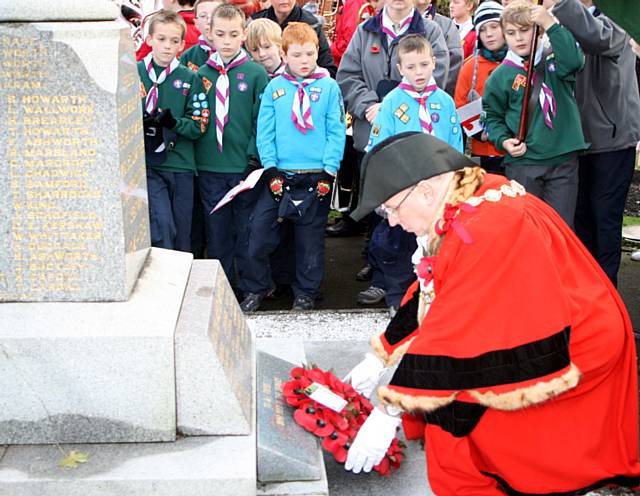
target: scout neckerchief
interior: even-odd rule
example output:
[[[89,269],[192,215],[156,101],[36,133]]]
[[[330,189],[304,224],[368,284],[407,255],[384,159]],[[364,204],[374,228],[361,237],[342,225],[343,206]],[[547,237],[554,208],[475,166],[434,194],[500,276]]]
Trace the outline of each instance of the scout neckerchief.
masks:
[[[435,4],[434,6],[432,2],[426,9],[422,15],[423,19],[429,20],[433,20],[435,17],[436,11]]]
[[[386,34],[388,38],[388,42],[391,43],[398,37],[405,33],[409,27],[413,17],[414,9],[412,9],[409,15],[401,22],[399,27],[397,31],[395,31],[393,22],[386,12],[386,6],[383,10],[382,18],[381,27],[382,32]]]
[[[543,81],[541,87],[538,98],[543,114],[545,124],[552,130],[553,126],[551,118],[556,116],[556,104],[553,92],[549,86]],[[509,50],[503,62],[502,63],[508,66],[527,71],[523,58]],[[539,46],[534,59],[534,63],[536,66],[540,62],[544,48],[542,42]],[[535,85],[535,79],[532,79],[532,85]],[[522,103],[527,106],[527,101]],[[533,78],[537,77],[534,72]]]
[[[241,65],[249,60],[245,52],[242,49],[237,56],[225,66],[224,62],[218,52],[211,53],[206,63],[219,72],[215,87],[215,95],[216,137],[219,151],[222,152],[224,127],[228,121],[229,103],[229,81],[228,72],[232,69]]]
[[[206,38],[202,35],[198,38],[197,43],[200,48],[207,53],[209,53],[213,50]]]
[[[153,84],[150,90],[148,91],[145,102],[145,110],[150,114],[156,111],[158,99],[158,87],[164,82],[171,72],[179,66],[179,62],[177,58],[173,59],[168,66],[161,71],[160,76],[157,76],[153,64],[153,54],[151,53],[142,60],[146,68],[149,78]]]
[[[422,128],[422,132],[427,134],[434,135],[432,121],[426,105],[428,99],[438,88],[433,77],[431,77],[430,81],[424,89],[420,92],[416,91],[414,87],[404,77],[398,87],[404,91],[419,104],[419,120]]]
[[[317,80],[329,76],[328,70],[316,66],[315,71],[301,81],[287,72],[282,72],[282,77],[292,83],[297,89],[297,94],[293,101],[291,118],[295,126],[301,133],[306,134],[307,130],[314,130],[309,97],[304,88]]]
[[[273,72],[268,74],[271,79],[273,79],[278,76],[284,74],[286,65],[283,60],[281,62],[277,69]]]
[[[459,24],[458,23],[454,21],[455,24],[459,31],[460,40],[463,42],[466,37],[473,29],[473,23],[472,19],[469,19],[469,20],[463,23]]]

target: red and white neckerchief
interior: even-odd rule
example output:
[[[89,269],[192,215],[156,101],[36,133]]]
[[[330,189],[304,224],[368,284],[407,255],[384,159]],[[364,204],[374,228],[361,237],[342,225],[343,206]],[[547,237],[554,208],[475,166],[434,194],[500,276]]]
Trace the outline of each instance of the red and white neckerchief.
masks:
[[[543,114],[545,125],[551,129],[553,129],[552,117],[556,117],[557,108],[555,98],[553,92],[549,86],[543,81],[541,87],[538,98]],[[520,69],[527,71],[527,66],[525,66],[523,58],[509,50],[505,58],[502,63],[508,66]],[[540,63],[540,62],[544,48],[542,42],[539,46],[534,59],[534,65]],[[532,84],[535,84],[536,72],[532,76]]]
[[[409,15],[400,23],[400,27],[396,30],[394,29],[394,25],[391,19],[388,15],[385,7],[382,14],[381,19],[381,31],[387,35],[387,40],[390,44],[398,37],[402,35],[408,29],[411,22],[413,18],[414,13],[414,9],[412,9]]]
[[[281,76],[297,87],[297,94],[293,101],[291,118],[295,126],[301,133],[306,134],[307,130],[313,130],[314,128],[309,97],[304,88],[317,80],[329,76],[328,70],[316,66],[315,71],[301,81],[287,72],[283,72]]]
[[[454,21],[454,23],[458,29],[461,42],[465,39],[468,34],[474,29],[473,21],[470,17],[470,19],[460,24]]]
[[[161,71],[160,76],[157,76],[153,64],[153,54],[151,53],[142,60],[146,68],[148,76],[152,83],[152,88],[148,91],[145,102],[145,109],[150,115],[157,108],[158,96],[158,86],[163,83],[173,70],[174,70],[179,66],[179,62],[177,58],[174,58],[168,66]]]
[[[200,48],[207,53],[212,53],[210,52],[215,51],[211,46],[207,40],[203,35],[202,35],[198,38],[197,43]]]
[[[404,91],[419,104],[419,119],[423,133],[433,135],[434,133],[432,122],[429,112],[428,112],[426,103],[428,99],[438,88],[433,77],[432,77],[426,87],[420,92],[416,91],[412,85],[404,77],[398,87]]]
[[[278,76],[284,74],[286,66],[286,65],[283,60],[281,62],[277,69],[272,73],[268,73],[269,77],[273,79]]]
[[[215,87],[215,106],[216,128],[216,137],[219,151],[222,152],[224,127],[228,121],[229,105],[229,81],[228,72],[232,69],[241,65],[249,60],[245,52],[241,50],[234,60],[225,65],[221,57],[218,52],[212,52],[206,63],[219,72]]]

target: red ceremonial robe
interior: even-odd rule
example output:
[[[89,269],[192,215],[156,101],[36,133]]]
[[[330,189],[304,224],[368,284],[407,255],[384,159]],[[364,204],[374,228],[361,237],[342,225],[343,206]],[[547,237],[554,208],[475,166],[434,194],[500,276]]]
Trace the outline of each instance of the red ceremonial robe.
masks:
[[[400,361],[389,386],[377,389],[380,399],[415,413],[404,422],[408,437],[416,433],[416,424],[425,435],[429,480],[437,496],[475,496],[505,494],[581,494],[580,490],[612,483],[629,486],[640,485],[638,457],[638,398],[635,342],[629,317],[615,288],[575,235],[549,206],[500,176],[486,175],[484,184],[468,201],[475,209],[459,209],[455,220],[459,225],[448,228],[432,267],[435,297],[420,325],[415,317],[420,293],[417,282],[409,290],[397,314],[384,333],[371,339],[375,351],[389,364]]]

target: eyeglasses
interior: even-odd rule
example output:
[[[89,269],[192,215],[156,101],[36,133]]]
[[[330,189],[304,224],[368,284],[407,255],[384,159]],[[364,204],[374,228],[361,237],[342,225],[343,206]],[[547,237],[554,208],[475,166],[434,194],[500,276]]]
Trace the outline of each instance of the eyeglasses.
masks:
[[[201,14],[197,16],[197,19],[204,21],[210,21],[211,17],[210,15],[206,14]]]
[[[416,187],[417,183],[416,185],[412,186],[409,191],[404,197],[398,204],[398,205],[394,207],[390,207],[383,204],[380,205],[378,212],[383,218],[398,217],[398,212],[401,206],[407,199],[411,194]]]

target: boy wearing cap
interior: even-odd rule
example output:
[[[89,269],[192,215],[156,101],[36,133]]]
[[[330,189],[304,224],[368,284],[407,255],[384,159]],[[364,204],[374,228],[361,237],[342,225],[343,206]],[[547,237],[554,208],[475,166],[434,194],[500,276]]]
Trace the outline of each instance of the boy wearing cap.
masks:
[[[500,23],[500,18],[503,8],[500,3],[493,1],[484,1],[476,10],[474,16],[474,24],[477,35],[474,55],[464,63],[459,75],[454,96],[456,107],[461,107],[472,101],[482,97],[485,87],[486,80],[505,58],[507,52],[507,48]],[[480,164],[487,172],[504,174],[502,163],[504,152],[498,151],[488,139],[487,133],[483,131],[471,137],[471,148],[472,156],[480,157]]]
[[[489,174],[442,141],[422,133],[401,133],[379,144],[365,158],[361,198],[353,217],[359,219],[377,206],[387,212],[390,222],[416,234],[419,244],[414,257],[418,280],[410,287],[397,314],[382,334],[372,337],[372,352],[347,375],[360,394],[370,395],[387,367],[397,366],[388,385],[376,388],[381,403],[364,422],[348,452],[345,469],[369,471],[382,460],[401,422],[409,439],[424,439],[430,488],[437,496],[495,496],[507,494],[580,494],[609,485],[636,487],[640,484],[640,465],[638,461],[638,426],[637,371],[633,329],[621,298],[569,228],[549,206],[504,177]]]
[[[258,122],[257,146],[264,169],[264,184],[251,219],[249,249],[249,264],[245,275],[249,292],[241,305],[242,311],[251,312],[257,310],[270,287],[269,257],[277,247],[279,240],[279,224],[284,219],[290,219],[294,224],[296,276],[292,285],[295,297],[292,310],[312,310],[319,292],[324,270],[324,230],[329,209],[331,188],[343,154],[346,132],[344,110],[340,90],[336,82],[329,77],[328,71],[316,66],[319,42],[314,29],[305,23],[290,23],[283,32],[282,48],[286,65],[285,72],[270,82],[263,95]]]
[[[574,95],[576,74],[584,65],[584,56],[571,33],[560,25],[543,7],[519,0],[508,5],[501,16],[501,24],[509,50],[503,62],[491,75],[487,81],[483,98],[484,121],[489,138],[496,148],[507,153],[504,160],[506,175],[522,184],[530,192],[552,205],[569,226],[573,226],[578,186],[578,153],[590,146],[584,141],[578,108]],[[546,49],[543,43],[539,43],[534,59],[536,69],[530,98],[533,103],[523,101],[534,23],[544,29],[549,39],[551,50]],[[529,123],[525,140],[521,143],[516,137],[523,105],[530,105]]]
[[[162,10],[152,16],[147,41],[152,51],[138,65],[144,120],[145,148],[149,202],[151,243],[156,247],[186,251],[191,249],[191,229],[193,206],[194,175],[196,171],[193,140],[200,138],[206,129],[206,123],[199,118],[196,106],[204,96],[202,84],[197,75],[179,63],[176,55],[184,45],[185,24],[181,16],[174,12]]]

